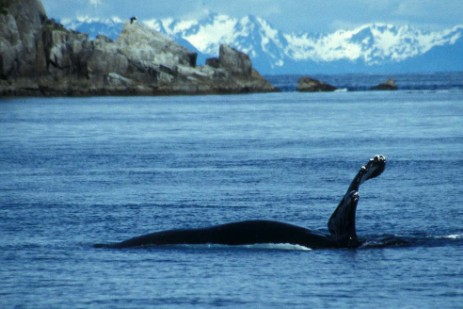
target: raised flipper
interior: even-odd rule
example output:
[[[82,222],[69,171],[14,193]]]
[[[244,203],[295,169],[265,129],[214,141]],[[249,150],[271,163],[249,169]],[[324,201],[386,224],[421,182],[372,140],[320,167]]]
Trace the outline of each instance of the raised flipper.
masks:
[[[357,191],[351,191],[350,193],[346,194],[341,201],[336,209],[331,216],[328,223],[328,227],[331,235],[335,240],[339,244],[344,247],[356,247],[360,244],[356,232],[356,227],[355,223],[356,217],[356,210],[359,198],[359,195]]]
[[[384,171],[386,164],[386,157],[381,155],[377,155],[368,161],[366,165],[362,166],[357,174],[352,181],[346,192],[346,195],[352,191],[358,191],[361,184],[367,180],[374,178],[380,175]]]
[[[354,247],[360,245],[356,233],[355,219],[356,213],[356,209],[359,197],[358,191],[361,184],[367,180],[377,177],[384,171],[386,163],[386,158],[381,155],[377,155],[368,161],[366,165],[363,165],[351,183],[346,193],[331,216],[328,222],[328,229],[337,242],[341,243],[345,243],[347,247]]]

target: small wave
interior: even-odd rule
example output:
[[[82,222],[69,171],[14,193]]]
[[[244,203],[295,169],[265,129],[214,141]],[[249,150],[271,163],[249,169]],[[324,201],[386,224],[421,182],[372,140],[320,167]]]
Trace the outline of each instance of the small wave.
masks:
[[[263,249],[282,250],[286,250],[293,251],[291,250],[302,251],[309,251],[313,250],[311,248],[299,245],[295,245],[286,243],[282,244],[263,244],[243,245],[238,247],[257,249]]]
[[[234,248],[252,249],[259,250],[271,250],[294,251],[311,251],[311,248],[299,245],[295,245],[287,243],[263,243],[261,244],[237,245],[210,244],[187,244],[175,245],[175,247],[201,248],[205,248],[209,249],[210,248],[214,249],[229,248],[233,247]]]
[[[386,235],[380,236],[370,237],[362,244],[361,248],[377,248],[394,247],[419,246],[430,247],[452,245],[456,245],[460,244],[463,239],[463,233],[454,233],[440,236],[436,235],[419,235],[421,236],[413,235],[404,236],[390,235]]]
[[[454,234],[446,235],[438,237],[436,238],[447,239],[456,240],[463,239],[463,233],[459,234]]]
[[[408,239],[402,237],[396,236],[385,236],[378,239],[368,240],[366,240],[361,246],[361,248],[376,248],[395,247],[399,247],[408,246],[412,244],[412,243],[413,242]]]
[[[348,92],[348,88],[339,88],[334,91],[335,92]]]

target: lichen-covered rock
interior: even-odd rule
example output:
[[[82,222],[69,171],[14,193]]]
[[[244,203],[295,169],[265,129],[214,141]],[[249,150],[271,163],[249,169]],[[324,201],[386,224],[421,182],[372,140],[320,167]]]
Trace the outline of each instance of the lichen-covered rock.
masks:
[[[46,73],[56,78],[61,78],[72,74],[86,76],[87,71],[82,62],[91,54],[92,46],[91,42],[88,41],[87,35],[75,32],[66,31],[66,30],[59,27],[61,25],[51,22],[47,22],[46,27],[43,28],[42,33],[42,40],[44,55],[43,55],[46,65]]]
[[[120,35],[116,41],[116,45],[125,56],[130,60],[135,60],[143,63],[147,66],[155,68],[161,64],[165,66],[185,65],[190,66],[195,66],[196,56],[185,48],[177,44],[160,33],[150,29],[136,22],[133,23],[127,22],[124,27]]]
[[[206,63],[204,63],[208,66],[215,68],[219,68],[220,65],[219,58],[215,57],[210,58],[206,59]]]
[[[114,73],[122,75],[126,74],[129,67],[129,61],[127,57],[120,51],[118,47],[114,44],[106,37],[101,36],[96,38],[93,42],[93,47],[89,56],[87,64],[88,71],[90,76],[95,79],[99,77],[103,78],[110,73]]]
[[[0,78],[12,76],[18,77],[21,76],[35,76],[44,70],[44,63],[37,62],[40,51],[36,50],[39,44],[42,22],[47,18],[42,4],[36,0],[28,0],[16,1],[8,0],[2,5],[6,5],[7,14],[0,14]]]
[[[252,66],[251,61],[248,55],[226,45],[222,44],[219,49],[219,66],[225,69],[233,74],[245,76],[250,76],[252,72]]]
[[[22,48],[22,43],[19,36],[19,32],[16,24],[14,19],[12,15],[4,15],[0,14],[0,23],[3,27],[0,27],[0,78],[4,79],[8,76],[11,76],[17,69],[18,64],[17,61],[17,55],[21,54]]]
[[[318,80],[306,76],[302,77],[298,80],[297,90],[303,92],[327,92],[336,90],[336,87]]]

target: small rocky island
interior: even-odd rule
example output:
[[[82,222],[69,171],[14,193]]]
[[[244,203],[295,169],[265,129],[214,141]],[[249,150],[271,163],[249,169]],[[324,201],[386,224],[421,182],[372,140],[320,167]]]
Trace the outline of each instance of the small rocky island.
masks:
[[[371,90],[397,90],[398,88],[398,87],[395,80],[393,79],[389,79],[373,87],[371,87]]]
[[[306,76],[305,76],[303,77],[302,77],[298,80],[297,91],[306,92],[328,92],[335,91],[337,88],[331,85],[310,77]]]
[[[161,34],[133,20],[126,23],[120,36],[114,41],[104,36],[99,36],[92,41],[86,34],[65,29],[62,25],[48,18],[40,0],[7,0],[0,4],[0,67],[0,96],[47,96],[132,95],[195,94],[259,92],[269,92],[277,90],[254,69],[248,56],[226,45],[221,45],[217,58],[208,59],[205,66],[197,66],[196,61],[197,55]]]

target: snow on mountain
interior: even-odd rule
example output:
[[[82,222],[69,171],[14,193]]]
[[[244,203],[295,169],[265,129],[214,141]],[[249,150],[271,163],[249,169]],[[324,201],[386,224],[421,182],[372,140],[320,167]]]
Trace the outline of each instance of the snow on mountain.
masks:
[[[79,16],[74,19],[69,19],[67,18],[60,21],[66,28],[76,30],[81,32],[88,33],[93,39],[97,34],[102,34],[112,38],[118,37],[123,28],[124,21],[118,17],[107,18],[105,19],[95,18],[87,16]]]
[[[341,30],[335,32],[315,39],[306,34],[299,36],[291,34],[286,36],[289,43],[289,53],[294,59],[299,60],[311,59],[317,61],[327,62],[339,60],[363,61],[366,65],[375,65],[390,61],[397,62],[405,60],[427,52],[434,47],[448,44],[449,46],[462,37],[462,31],[448,30],[437,32],[424,32],[407,26],[397,27],[392,25],[382,24],[368,24],[349,31]]]
[[[286,42],[281,32],[272,27],[268,22],[258,17],[252,16],[247,16],[240,19],[234,18],[225,15],[212,14],[199,21],[178,21],[170,19],[160,21],[161,26],[157,28],[162,30],[173,38],[181,38],[187,41],[203,54],[211,56],[216,55],[221,43],[226,43],[250,55],[253,60],[255,66],[259,67],[260,63],[271,68],[283,66],[285,57],[284,50]],[[150,22],[145,25],[150,26],[154,23]]]
[[[250,55],[255,67],[263,73],[302,73],[309,70],[336,74],[336,70],[344,72],[368,72],[387,71],[393,68],[397,70],[425,71],[427,64],[415,60],[420,58],[433,62],[432,57],[423,57],[427,54],[444,55],[448,53],[451,62],[434,59],[440,63],[448,63],[439,70],[463,70],[463,58],[460,47],[463,41],[463,26],[457,26],[453,28],[435,32],[425,31],[409,26],[397,26],[380,23],[367,24],[351,30],[339,30],[329,34],[291,33],[283,33],[261,17],[249,16],[238,18],[213,13],[200,20],[153,19],[142,21],[146,26],[166,34],[181,44],[199,53],[199,61],[204,58],[217,55],[220,44],[226,43]],[[63,20],[62,22],[66,27],[94,35],[99,32],[115,39],[124,22],[118,18],[100,20],[81,17],[75,20]],[[438,47],[440,53],[429,53]],[[409,67],[412,62],[414,67]]]

